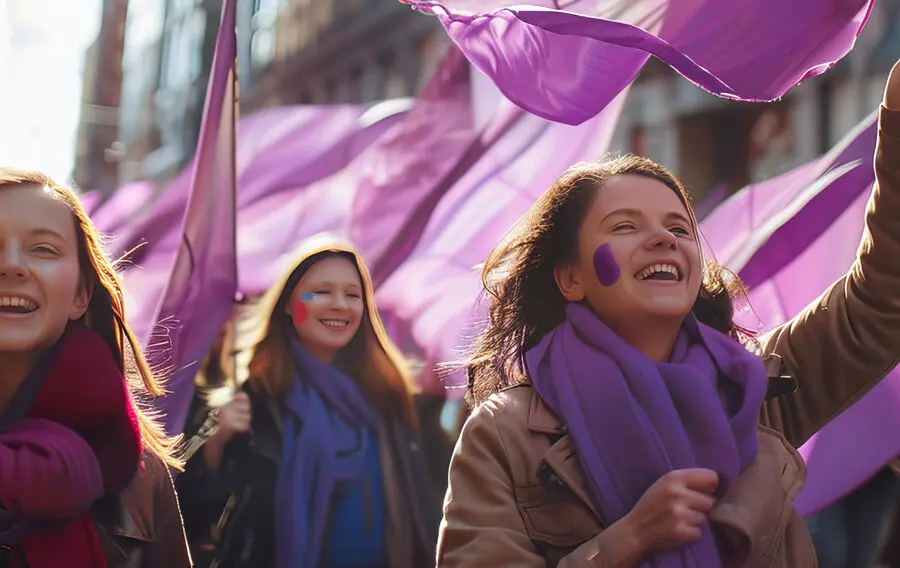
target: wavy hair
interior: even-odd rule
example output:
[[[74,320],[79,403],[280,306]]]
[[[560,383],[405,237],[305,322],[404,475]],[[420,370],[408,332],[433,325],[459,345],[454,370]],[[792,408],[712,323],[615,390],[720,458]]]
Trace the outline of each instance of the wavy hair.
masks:
[[[544,335],[563,322],[567,302],[558,289],[553,273],[555,265],[575,260],[578,232],[596,195],[611,178],[623,175],[635,175],[655,179],[669,187],[678,197],[688,212],[696,234],[697,224],[687,191],[678,179],[664,167],[646,158],[628,155],[610,160],[580,163],[572,166],[545,192],[490,254],[483,267],[482,282],[488,297],[488,324],[476,339],[464,363],[468,379],[467,401],[472,405],[481,403],[494,393],[525,380],[525,353],[537,344]],[[734,323],[734,299],[745,295],[745,290],[738,277],[711,259],[704,259],[704,276],[699,295],[692,309],[699,321],[740,341],[751,340],[752,334]]]
[[[0,189],[26,185],[41,186],[49,197],[63,203],[71,210],[76,229],[79,266],[84,284],[91,290],[89,306],[83,318],[85,325],[100,335],[110,348],[133,396],[143,447],[169,466],[179,469],[184,465],[176,453],[180,437],[168,437],[151,408],[151,399],[164,395],[161,382],[154,376],[133,331],[126,322],[122,283],[116,269],[118,262],[112,262],[103,249],[101,235],[94,226],[74,191],[58,183],[42,172],[0,167]]]

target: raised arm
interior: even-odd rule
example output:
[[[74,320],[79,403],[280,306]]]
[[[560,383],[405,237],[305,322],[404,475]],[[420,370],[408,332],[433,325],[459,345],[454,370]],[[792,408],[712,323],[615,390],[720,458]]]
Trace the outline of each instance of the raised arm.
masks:
[[[798,382],[798,392],[771,401],[764,407],[761,417],[763,422],[781,431],[794,446],[800,446],[819,429],[866,393],[895,366],[900,358],[900,62],[890,73],[879,118],[878,139],[874,161],[876,183],[867,206],[865,227],[856,260],[846,275],[834,284],[819,298],[795,317],[762,339],[763,353],[775,353],[782,358],[785,368]]]

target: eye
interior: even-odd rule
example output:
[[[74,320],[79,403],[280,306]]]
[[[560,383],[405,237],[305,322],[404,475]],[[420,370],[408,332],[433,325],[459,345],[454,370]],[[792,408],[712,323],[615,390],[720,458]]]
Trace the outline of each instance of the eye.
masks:
[[[635,230],[636,228],[634,224],[630,222],[625,222],[617,225],[613,228],[613,231],[616,232],[624,230]]]
[[[690,235],[690,231],[683,227],[677,226],[676,227],[672,227],[669,229],[671,233],[678,234],[688,236]]]
[[[331,294],[331,291],[329,290],[318,290],[314,292],[314,293],[318,295],[321,294]]]
[[[31,251],[41,254],[47,254],[56,256],[59,254],[57,250],[51,246],[44,244],[39,244],[41,245],[36,245],[32,247]]]
[[[355,293],[349,293],[347,294],[349,297],[357,299],[361,298],[361,294],[357,293],[353,292]]]

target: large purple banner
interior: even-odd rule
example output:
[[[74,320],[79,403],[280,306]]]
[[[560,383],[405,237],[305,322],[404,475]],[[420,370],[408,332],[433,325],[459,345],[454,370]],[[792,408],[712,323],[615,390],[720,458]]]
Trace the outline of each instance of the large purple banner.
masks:
[[[651,54],[702,88],[721,97],[752,101],[776,100],[801,81],[821,73],[850,51],[867,18],[875,0],[591,0],[536,0],[531,7],[495,0],[402,0],[420,9],[438,16],[449,35],[478,69],[489,75],[508,98],[533,114],[558,122],[578,124],[597,114],[633,80]]]

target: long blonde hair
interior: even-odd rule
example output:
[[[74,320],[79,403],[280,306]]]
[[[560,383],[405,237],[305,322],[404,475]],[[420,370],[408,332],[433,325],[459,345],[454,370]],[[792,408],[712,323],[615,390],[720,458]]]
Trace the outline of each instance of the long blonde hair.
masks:
[[[343,352],[348,372],[359,384],[375,408],[382,412],[397,411],[408,425],[417,423],[412,401],[411,374],[402,354],[388,336],[375,305],[372,281],[369,272],[356,250],[350,243],[328,234],[320,234],[305,240],[293,253],[294,262],[262,298],[257,306],[251,330],[241,342],[239,349],[247,352],[249,361],[247,379],[254,390],[282,397],[294,380],[293,360],[290,355],[286,327],[277,320],[285,318],[285,307],[292,291],[303,274],[314,263],[329,256],[340,255],[354,261],[363,283],[365,311],[359,330]]]
[[[0,189],[28,185],[42,187],[49,197],[66,204],[71,211],[75,222],[78,245],[79,265],[84,282],[92,292],[87,312],[83,317],[85,324],[100,335],[110,347],[136,401],[136,411],[143,447],[171,467],[181,468],[183,464],[174,454],[180,437],[169,437],[149,408],[149,398],[163,395],[164,391],[148,365],[136,336],[126,322],[122,283],[116,270],[116,263],[112,262],[102,248],[102,239],[74,192],[41,172],[0,167]]]

